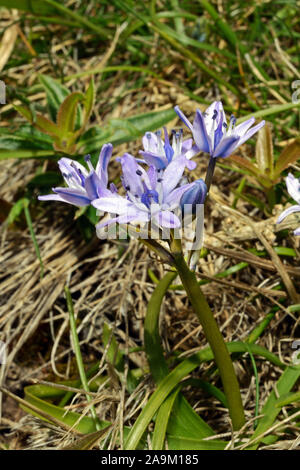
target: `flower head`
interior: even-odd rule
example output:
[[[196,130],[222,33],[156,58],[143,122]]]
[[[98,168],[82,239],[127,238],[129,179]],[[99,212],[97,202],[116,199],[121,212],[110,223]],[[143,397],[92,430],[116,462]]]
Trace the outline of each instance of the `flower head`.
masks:
[[[300,183],[299,179],[295,178],[290,172],[286,178],[286,184],[289,195],[297,202],[297,205],[292,206],[282,212],[277,221],[277,223],[280,223],[285,218],[292,213],[296,212],[300,212]],[[296,235],[300,235],[300,227],[294,231],[295,236]]]
[[[156,133],[148,132],[144,135],[143,140],[144,151],[139,151],[143,156],[145,161],[148,165],[153,166],[157,169],[164,169],[174,160],[185,158],[186,166],[190,171],[196,167],[196,163],[190,160],[198,151],[193,144],[192,139],[183,140],[183,132],[181,128],[180,131],[172,131],[172,144],[170,142],[167,130],[164,127],[164,142],[161,135],[161,131],[157,131]]]
[[[193,134],[198,150],[209,153],[212,157],[217,158],[219,157],[224,158],[230,155],[241,145],[255,134],[260,128],[264,126],[265,120],[255,126],[251,127],[255,122],[255,118],[253,117],[242,123],[236,126],[236,119],[232,114],[228,126],[221,101],[214,101],[203,114],[198,109],[192,126],[191,123],[177,106],[174,109],[180,118]]]
[[[108,180],[108,174],[107,169],[109,161],[111,157],[113,148],[112,144],[107,144],[102,147],[96,168],[93,167],[89,154],[85,158],[88,168],[88,170],[82,165],[76,161],[64,157],[58,161],[59,168],[68,187],[58,187],[52,188],[55,194],[44,195],[37,198],[40,200],[53,200],[65,202],[79,206],[85,206],[90,204],[93,199],[97,199],[106,195],[112,194],[107,188]]]
[[[165,170],[156,169],[153,165],[146,171],[143,167],[139,165],[136,159],[131,154],[125,154],[120,159],[123,172],[122,181],[123,185],[126,190],[126,198],[118,194],[113,194],[109,197],[103,197],[92,201],[92,205],[98,209],[117,216],[97,224],[97,230],[116,222],[123,224],[131,223],[135,225],[152,221],[161,227],[172,228],[180,227],[181,223],[179,218],[174,212],[180,205],[181,198],[185,191],[191,188],[194,183],[177,186],[180,182],[186,163],[184,157],[173,161],[169,164]]]

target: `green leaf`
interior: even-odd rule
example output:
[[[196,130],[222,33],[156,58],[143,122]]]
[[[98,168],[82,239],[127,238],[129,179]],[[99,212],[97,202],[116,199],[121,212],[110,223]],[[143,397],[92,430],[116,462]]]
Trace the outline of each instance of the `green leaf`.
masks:
[[[207,361],[213,360],[213,354],[211,348],[207,347],[198,353],[185,360],[175,367],[159,384],[156,390],[150,398],[148,402],[136,420],[129,434],[124,447],[127,450],[134,450],[137,446],[141,438],[155,414],[169,393],[180,383],[182,379],[188,375],[200,364]],[[284,367],[280,360],[273,354],[264,348],[254,344],[245,344],[241,342],[226,343],[228,350],[231,354],[234,353],[248,352],[249,348],[254,355],[259,355],[265,357],[276,365]],[[300,373],[300,366],[299,368],[299,375]]]
[[[7,222],[8,224],[12,224],[20,215],[23,212],[24,208],[24,203],[25,199],[23,198],[21,198],[13,205],[9,213],[7,218]]]
[[[169,371],[167,364],[165,360],[161,343],[161,339],[159,333],[159,316],[163,299],[170,285],[177,275],[177,272],[168,272],[158,284],[152,294],[148,304],[144,327],[144,337],[145,349],[150,368],[151,373],[155,380],[158,384],[168,375]],[[177,410],[171,414],[170,422],[168,424],[168,433],[177,434],[189,436],[188,432],[191,428],[193,437],[195,432],[200,437],[205,437],[213,434],[213,431],[192,408],[183,396],[179,394],[173,407]],[[168,405],[163,404],[163,413],[167,413]],[[167,426],[167,421],[164,422]]]
[[[124,367],[124,362],[122,353],[119,350],[119,346],[117,342],[114,334],[112,334],[112,329],[108,325],[108,324],[104,322],[103,327],[102,338],[104,349],[109,345],[106,357],[109,363],[115,366],[118,371],[123,371]]]
[[[300,403],[300,391],[293,393],[289,393],[284,395],[279,399],[278,399],[275,406],[280,408],[287,405],[294,403]]]
[[[97,127],[90,128],[79,140],[79,145],[82,145],[84,153],[90,153],[94,151],[98,151],[102,145],[109,142],[116,145],[134,140],[139,137],[143,136],[146,131],[153,131],[161,127],[169,122],[177,116],[175,112],[172,108],[167,110],[159,111],[137,115],[123,120],[118,120],[118,124],[119,128],[116,128],[116,120],[114,126],[110,125],[101,128]]]
[[[184,436],[179,436],[167,435],[168,448],[175,451],[178,450],[224,450],[228,442],[220,440],[215,439],[209,440],[198,439],[194,437],[192,438],[188,438]]]
[[[259,173],[257,167],[249,160],[238,155],[231,155],[227,161],[232,162],[240,168],[242,168],[246,173],[247,174],[257,177]]]
[[[163,450],[166,433],[167,428],[170,415],[175,401],[179,391],[181,387],[178,387],[175,391],[168,396],[159,409],[156,419],[152,442],[152,450]]]
[[[49,76],[45,75],[39,75],[39,79],[45,90],[46,91],[47,101],[50,116],[53,122],[55,123],[57,114],[59,107],[64,100],[70,93],[67,87],[61,84],[56,80]]]
[[[31,179],[27,185],[30,189],[34,188],[38,188],[44,190],[51,188],[60,184],[61,184],[62,180],[61,175],[56,172],[50,171],[45,173],[39,174],[35,176]]]
[[[90,116],[92,112],[95,100],[95,92],[94,81],[92,77],[91,79],[88,88],[85,94],[84,102],[84,106],[85,114],[83,126],[86,126],[88,122]]]
[[[112,428],[112,425],[110,425],[105,428],[100,430],[93,433],[91,433],[78,439],[74,444],[65,447],[61,450],[88,450],[92,449],[107,432]]]
[[[31,13],[39,15],[46,15],[55,13],[57,11],[52,7],[39,0],[0,0],[0,6],[3,6],[9,9],[17,9]]]
[[[80,92],[73,92],[66,97],[60,106],[58,110],[56,119],[57,125],[61,130],[62,134],[64,138],[68,138],[69,134],[74,133],[74,128],[76,116],[76,111],[78,107],[78,103],[84,99],[84,95]]]
[[[35,123],[33,125],[39,129],[41,131],[57,139],[58,138],[59,139],[63,137],[62,130],[53,122],[46,117],[40,114],[37,114]]]
[[[280,407],[275,406],[280,402],[281,397],[283,397],[291,390],[298,380],[300,376],[300,366],[290,366],[285,369],[268,397],[266,402],[260,412],[263,416],[259,421],[259,423],[254,433],[251,438],[251,440],[256,440],[255,444],[250,449],[256,449],[263,437],[259,438],[262,434],[266,432],[273,424],[276,418],[280,412]]]
[[[257,164],[260,174],[272,179],[273,175],[274,165],[274,158],[273,151],[272,136],[270,126],[267,121],[265,124],[258,132],[255,151],[256,160]]]
[[[283,170],[284,170],[291,164],[295,162],[299,159],[300,159],[300,139],[295,139],[292,143],[285,147],[285,148],[280,155],[277,160],[275,167],[274,173],[274,177],[275,179],[279,178]]]
[[[32,112],[31,109],[24,106],[16,105],[14,105],[14,109],[32,124],[34,121],[34,117]]]
[[[16,159],[21,158],[35,158],[48,157],[56,156],[56,152],[52,150],[38,150],[34,149],[26,150],[8,150],[0,149],[0,160],[10,159],[14,158]]]

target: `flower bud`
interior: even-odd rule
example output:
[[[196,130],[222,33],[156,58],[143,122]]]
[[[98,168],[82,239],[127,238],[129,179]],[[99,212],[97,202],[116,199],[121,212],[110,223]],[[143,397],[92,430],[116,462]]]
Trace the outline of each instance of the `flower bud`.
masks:
[[[183,213],[191,213],[196,214],[196,206],[204,203],[206,197],[207,191],[207,187],[203,179],[197,179],[194,183],[183,195],[181,199],[180,205]]]

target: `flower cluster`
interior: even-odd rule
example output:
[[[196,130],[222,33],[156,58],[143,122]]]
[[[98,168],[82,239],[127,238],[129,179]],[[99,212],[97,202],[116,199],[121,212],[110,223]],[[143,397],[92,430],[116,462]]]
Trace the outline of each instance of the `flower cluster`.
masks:
[[[177,106],[175,110],[182,121],[192,132],[193,138],[183,140],[183,130],[173,131],[170,139],[167,131],[147,132],[143,138],[143,150],[139,151],[142,158],[138,159],[127,153],[118,158],[122,168],[121,182],[125,191],[125,195],[112,184],[108,185],[108,166],[112,153],[112,144],[104,144],[95,169],[89,156],[85,157],[86,167],[68,158],[62,158],[58,163],[67,186],[53,188],[54,194],[40,196],[39,200],[53,200],[66,202],[79,206],[91,205],[109,215],[97,225],[97,230],[114,223],[125,224],[144,224],[150,221],[158,227],[165,228],[177,228],[181,226],[179,215],[185,213],[184,207],[189,206],[189,213],[195,213],[195,205],[204,203],[207,192],[207,185],[201,178],[190,183],[184,174],[185,170],[194,170],[197,164],[191,159],[201,151],[206,152],[214,159],[218,157],[225,158],[248,139],[264,125],[264,121],[251,128],[255,120],[252,118],[237,126],[232,115],[228,126],[222,104],[218,101],[213,103],[203,114],[198,109],[192,125]]]

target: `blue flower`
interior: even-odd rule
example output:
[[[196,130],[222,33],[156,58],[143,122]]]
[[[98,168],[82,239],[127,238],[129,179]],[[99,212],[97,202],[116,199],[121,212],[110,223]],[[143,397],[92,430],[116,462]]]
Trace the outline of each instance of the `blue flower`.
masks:
[[[186,159],[184,157],[176,159],[169,164],[164,171],[151,166],[147,171],[141,166],[133,156],[127,153],[120,158],[123,172],[122,181],[123,185],[126,190],[126,197],[120,195],[115,193],[108,197],[102,197],[92,201],[92,205],[100,210],[115,216],[98,224],[96,228],[99,229],[116,222],[120,224],[141,224],[149,222],[150,220],[160,227],[173,228],[181,227],[181,221],[174,211],[180,207],[180,200],[185,191],[191,188],[194,183],[177,186],[180,182],[186,163]]]
[[[283,211],[281,215],[279,217],[277,221],[277,223],[279,223],[283,221],[286,217],[292,213],[296,212],[300,212],[300,183],[299,179],[295,178],[290,172],[286,178],[286,184],[288,192],[293,199],[297,202],[297,205],[292,206]],[[300,227],[294,231],[295,236],[296,235],[300,235]]]
[[[78,206],[85,206],[90,204],[92,200],[111,195],[111,191],[107,189],[108,177],[107,167],[112,154],[113,147],[112,144],[107,144],[102,147],[96,168],[94,169],[89,155],[85,157],[88,168],[88,170],[82,165],[76,161],[64,157],[58,161],[59,168],[68,187],[58,187],[52,188],[55,194],[43,195],[38,197],[39,200],[52,200],[66,202]],[[115,191],[112,186],[112,191]]]
[[[198,150],[208,153],[214,158],[225,158],[229,156],[241,145],[254,135],[260,128],[264,126],[265,120],[255,126],[251,127],[255,122],[255,118],[253,117],[242,123],[236,126],[236,119],[232,114],[228,126],[221,101],[214,101],[203,114],[198,109],[192,126],[191,123],[177,106],[174,108],[177,114],[184,123],[192,132]]]
[[[196,167],[196,163],[190,160],[198,151],[194,145],[192,139],[183,140],[183,133],[182,128],[179,132],[172,131],[173,136],[171,145],[166,128],[164,128],[164,141],[162,140],[161,131],[157,131],[156,133],[148,132],[143,136],[143,142],[144,150],[139,152],[143,155],[145,161],[149,166],[153,166],[157,169],[165,169],[172,161],[184,158],[186,163],[186,166],[190,171]]]

